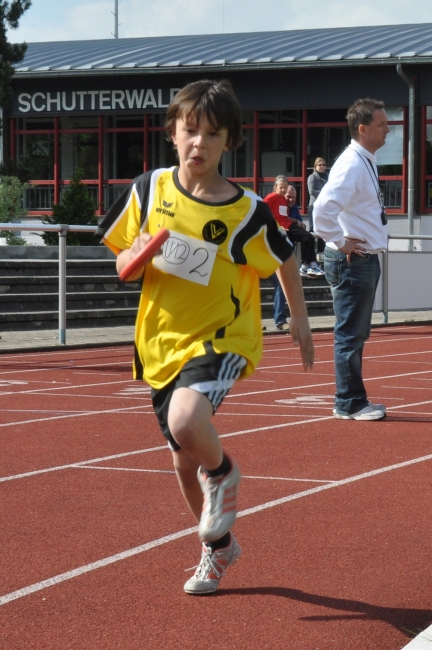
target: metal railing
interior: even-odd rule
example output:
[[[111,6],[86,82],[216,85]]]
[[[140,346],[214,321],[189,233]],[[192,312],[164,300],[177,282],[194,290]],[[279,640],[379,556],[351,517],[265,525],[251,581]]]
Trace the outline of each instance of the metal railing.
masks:
[[[4,223],[0,223],[0,230],[21,231],[54,232],[58,232],[59,242],[59,345],[66,345],[66,238],[68,233],[73,232],[79,232],[96,233],[97,226],[83,226],[32,224]],[[389,252],[387,247],[383,252],[382,277],[382,304],[383,322],[388,324],[388,287],[389,273],[388,256]],[[411,241],[416,240],[432,240],[432,235],[388,235],[388,239],[405,240]]]
[[[0,223],[0,230],[48,232],[58,232],[59,240],[59,345],[66,345],[66,238],[68,233],[73,232],[80,232],[95,233],[98,227],[94,226],[49,225],[28,224]]]

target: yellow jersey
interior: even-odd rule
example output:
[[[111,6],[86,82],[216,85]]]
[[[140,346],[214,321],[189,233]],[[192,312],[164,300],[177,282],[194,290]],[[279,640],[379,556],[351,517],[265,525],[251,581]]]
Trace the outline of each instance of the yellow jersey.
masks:
[[[210,203],[197,199],[186,191],[178,182],[178,167],[147,172],[137,178],[110,209],[99,226],[98,233],[106,245],[116,254],[131,247],[136,237],[145,231],[153,235],[162,227],[170,230],[170,237],[164,245],[163,254],[155,257],[145,268],[135,330],[134,378],[144,380],[156,390],[161,389],[177,375],[185,363],[194,357],[205,355],[208,348],[220,353],[230,352],[243,356],[247,361],[242,377],[251,375],[262,355],[261,312],[259,279],[270,276],[292,253],[293,249],[284,231],[278,227],[268,206],[252,191],[234,184],[239,193],[231,199],[220,203]]]

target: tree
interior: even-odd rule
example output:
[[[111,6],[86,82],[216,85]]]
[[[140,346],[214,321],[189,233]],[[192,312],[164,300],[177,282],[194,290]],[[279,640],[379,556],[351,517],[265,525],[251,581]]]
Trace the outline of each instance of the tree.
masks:
[[[27,213],[23,206],[23,194],[26,188],[29,187],[26,183],[22,183],[18,178],[11,176],[0,176],[0,223],[9,223],[26,215]],[[25,239],[17,236],[12,231],[0,230],[0,237],[6,237],[7,244],[12,245],[21,245],[27,243]]]
[[[7,27],[14,29],[18,28],[19,24],[19,20],[23,14],[31,5],[31,0],[13,0],[10,2],[0,0],[0,107],[4,109],[7,107],[12,96],[11,79],[14,73],[14,65],[22,61],[27,47],[26,43],[18,44],[10,44],[7,39]]]
[[[61,204],[57,204],[53,206],[53,215],[42,220],[43,224],[91,225],[98,226],[98,220],[95,214],[96,204],[87,191],[86,186],[82,183],[83,173],[81,169],[77,168],[72,177],[68,189],[64,192]],[[93,233],[84,233],[76,232],[67,234],[67,245],[77,246],[82,245],[96,245],[100,243],[95,237]],[[45,233],[42,236],[46,245],[58,245],[58,233]]]

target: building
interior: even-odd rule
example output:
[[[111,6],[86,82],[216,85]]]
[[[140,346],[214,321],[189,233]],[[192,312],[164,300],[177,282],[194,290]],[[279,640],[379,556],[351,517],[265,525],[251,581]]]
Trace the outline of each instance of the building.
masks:
[[[175,164],[175,155],[164,134],[164,114],[171,97],[186,83],[201,78],[230,79],[243,109],[245,140],[240,150],[223,155],[222,173],[264,195],[271,190],[274,177],[282,172],[290,177],[298,190],[298,202],[304,214],[307,210],[307,179],[316,156],[324,156],[330,166],[349,141],[345,117],[347,107],[360,96],[385,100],[391,129],[386,146],[378,152],[380,176],[390,217],[406,223],[409,216],[432,214],[432,23],[428,24],[189,36],[36,43],[30,43],[23,62],[17,67],[13,80],[14,98],[4,117],[3,158],[15,160],[31,169],[31,188],[25,195],[30,216],[49,214],[54,204],[59,202],[75,168],[80,167],[101,215],[133,177],[148,169]]]

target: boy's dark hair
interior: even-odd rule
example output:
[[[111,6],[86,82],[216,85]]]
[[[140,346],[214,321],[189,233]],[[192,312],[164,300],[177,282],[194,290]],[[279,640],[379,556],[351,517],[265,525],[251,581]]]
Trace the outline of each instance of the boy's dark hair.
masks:
[[[353,139],[358,140],[359,133],[358,129],[361,124],[368,125],[372,122],[374,111],[384,109],[384,102],[374,99],[366,98],[357,100],[353,105],[349,107],[346,117],[350,133]]]
[[[180,118],[187,118],[192,117],[198,121],[204,115],[216,130],[223,128],[228,129],[228,137],[227,144],[229,150],[233,150],[242,144],[244,138],[242,130],[242,121],[240,108],[231,84],[228,80],[215,81],[205,80],[200,80],[187,85],[175,95],[168,108],[165,123],[167,138],[170,142],[175,134],[176,120]]]

